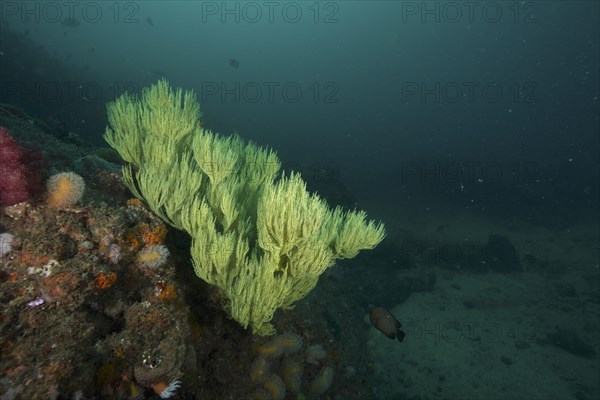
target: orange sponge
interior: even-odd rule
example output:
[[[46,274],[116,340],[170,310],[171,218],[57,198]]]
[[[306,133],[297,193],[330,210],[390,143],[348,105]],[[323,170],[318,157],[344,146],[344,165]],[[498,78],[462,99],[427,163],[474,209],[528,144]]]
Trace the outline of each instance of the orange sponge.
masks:
[[[48,204],[50,207],[59,209],[69,207],[78,202],[82,196],[85,189],[85,183],[83,178],[79,175],[72,172],[61,172],[50,177],[47,183],[48,197]]]

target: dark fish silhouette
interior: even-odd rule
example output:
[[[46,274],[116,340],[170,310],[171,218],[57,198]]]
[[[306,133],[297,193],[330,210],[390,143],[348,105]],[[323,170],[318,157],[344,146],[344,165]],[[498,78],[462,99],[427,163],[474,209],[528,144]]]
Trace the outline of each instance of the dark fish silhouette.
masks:
[[[369,306],[369,315],[371,323],[381,332],[392,340],[397,338],[401,343],[404,339],[406,333],[401,330],[401,323],[386,309],[382,307],[377,307]]]
[[[149,26],[154,26],[154,24],[151,18],[149,17],[147,17],[146,20]]]
[[[238,68],[239,66],[239,62],[237,60],[233,59],[229,59],[229,64],[234,68]]]

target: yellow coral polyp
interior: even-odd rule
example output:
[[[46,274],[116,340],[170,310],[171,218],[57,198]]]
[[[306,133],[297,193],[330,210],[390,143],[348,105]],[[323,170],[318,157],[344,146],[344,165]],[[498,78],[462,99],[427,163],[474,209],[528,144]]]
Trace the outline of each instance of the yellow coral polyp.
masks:
[[[153,264],[157,262],[157,261],[160,257],[160,253],[155,251],[148,251],[146,252],[140,253],[138,257],[138,262],[141,264]]]
[[[253,363],[250,370],[250,378],[252,383],[256,383],[260,382],[264,380],[268,374],[269,370],[269,364],[267,360],[263,357],[258,357]]]
[[[316,396],[320,395],[327,391],[331,385],[333,381],[333,373],[334,371],[332,367],[323,367],[318,374],[314,379],[311,384],[310,389],[310,394]]]
[[[299,392],[301,389],[302,368],[298,362],[292,360],[286,359],[283,363],[282,369],[282,373],[283,379],[288,390],[292,392]]]
[[[118,346],[114,349],[114,353],[115,357],[119,358],[123,358],[125,353],[125,351],[123,347],[122,346]]]
[[[265,390],[271,395],[271,400],[282,400],[285,398],[286,392],[285,386],[282,380],[276,375],[271,375],[265,380],[264,380],[262,385]]]
[[[297,352],[302,347],[303,341],[302,337],[296,334],[290,333],[285,333],[278,336],[275,340],[281,348],[284,353],[289,354]]]
[[[155,246],[150,246],[143,249],[138,253],[138,264],[141,266],[153,269],[163,266],[166,262],[169,256],[169,252],[166,246],[160,245],[153,245]]]
[[[282,353],[283,349],[279,342],[275,339],[270,341],[259,346],[256,350],[259,355],[264,357],[273,358],[279,357]]]

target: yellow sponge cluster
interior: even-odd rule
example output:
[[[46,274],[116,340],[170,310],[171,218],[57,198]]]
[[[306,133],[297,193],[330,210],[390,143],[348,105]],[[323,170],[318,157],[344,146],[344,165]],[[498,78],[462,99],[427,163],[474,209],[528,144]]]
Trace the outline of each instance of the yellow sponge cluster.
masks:
[[[291,333],[285,333],[257,347],[256,352],[258,356],[252,365],[250,372],[250,378],[252,383],[257,386],[251,394],[251,398],[255,400],[283,400],[288,392],[296,393],[300,396],[304,387],[308,396],[320,396],[329,389],[333,381],[334,369],[327,365],[327,360],[322,360],[316,365],[311,360],[311,349],[315,346],[309,346],[306,351],[301,351],[303,344],[303,340],[301,336]],[[303,376],[307,376],[307,383],[303,385]]]

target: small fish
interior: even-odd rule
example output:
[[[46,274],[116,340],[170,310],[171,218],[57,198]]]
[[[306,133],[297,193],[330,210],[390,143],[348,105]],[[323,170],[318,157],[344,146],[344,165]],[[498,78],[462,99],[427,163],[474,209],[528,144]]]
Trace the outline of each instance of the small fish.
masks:
[[[151,18],[149,16],[148,18],[147,16],[146,21],[149,26],[154,26],[154,24]]]
[[[370,320],[374,327],[391,339],[398,339],[401,343],[404,339],[406,333],[401,330],[401,324],[387,309],[380,307],[369,306],[369,314]]]
[[[237,60],[233,59],[229,59],[229,61],[228,61],[230,65],[234,68],[238,68],[239,66],[239,62]]]

